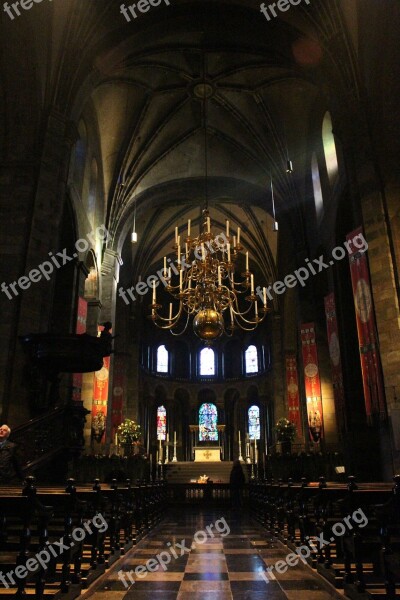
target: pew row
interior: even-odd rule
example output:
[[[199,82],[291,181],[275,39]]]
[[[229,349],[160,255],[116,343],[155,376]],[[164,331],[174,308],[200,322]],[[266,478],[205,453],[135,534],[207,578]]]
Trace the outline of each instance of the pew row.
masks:
[[[363,483],[357,484],[354,477],[349,477],[347,485],[327,482],[321,476],[318,482],[307,482],[304,478],[300,483],[277,481],[256,481],[249,484],[249,505],[253,516],[269,533],[287,546],[289,552],[302,552],[307,562],[332,584],[354,600],[383,598],[389,600],[400,599],[400,476],[396,476],[393,483]]]
[[[69,479],[65,488],[57,486],[41,486],[37,488],[33,477],[27,477],[23,489],[12,486],[0,487],[0,595],[4,598],[15,596],[22,599],[28,595],[40,600],[44,597],[74,599],[121,556],[137,543],[161,520],[166,502],[166,484],[161,481],[150,483],[139,482],[133,485],[128,479],[124,485],[113,480],[111,484],[102,484],[97,480],[91,485],[75,485],[74,479]]]

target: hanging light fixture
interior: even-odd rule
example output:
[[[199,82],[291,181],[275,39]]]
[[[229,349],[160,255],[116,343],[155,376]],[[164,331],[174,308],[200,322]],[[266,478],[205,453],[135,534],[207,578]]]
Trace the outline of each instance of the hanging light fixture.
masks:
[[[134,218],[133,229],[131,235],[131,242],[132,244],[136,244],[138,240],[138,238],[136,230],[136,197],[135,195],[134,206]]]
[[[272,177],[271,175],[271,197],[272,201],[273,219],[273,224],[272,229],[275,233],[276,232],[279,230],[279,226],[277,221],[276,220],[275,206],[274,197],[274,191]]]
[[[192,237],[190,218],[188,221],[186,237],[182,238],[178,227],[175,227],[175,240],[172,246],[176,256],[176,265],[167,267],[167,257],[164,257],[163,276],[167,284],[165,290],[170,293],[175,302],[169,303],[169,309],[158,303],[156,295],[156,282],[153,280],[153,293],[150,318],[159,328],[170,330],[173,335],[182,335],[187,329],[191,317],[193,317],[193,329],[196,335],[204,341],[210,343],[224,334],[231,336],[236,328],[251,332],[264,320],[269,309],[267,305],[266,288],[263,288],[262,298],[255,294],[254,276],[249,267],[249,254],[241,244],[241,228],[237,228],[236,235],[230,236],[230,221],[226,220],[226,230],[216,235],[212,231],[208,205],[207,105],[207,99],[213,94],[213,86],[205,79],[205,66],[203,61],[203,81],[195,86],[194,94],[203,100],[205,200],[198,236]],[[245,256],[245,270],[238,274],[237,262],[240,254]],[[159,313],[162,309],[166,316]]]

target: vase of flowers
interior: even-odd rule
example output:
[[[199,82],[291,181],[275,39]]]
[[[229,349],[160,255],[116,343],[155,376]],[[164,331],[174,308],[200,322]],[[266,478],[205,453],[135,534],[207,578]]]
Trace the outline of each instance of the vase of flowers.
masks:
[[[129,419],[125,419],[125,421],[119,425],[117,431],[118,439],[120,443],[124,448],[124,452],[125,456],[132,456],[140,444],[141,432],[140,426],[134,421]]]
[[[291,445],[294,440],[296,436],[296,427],[292,422],[285,418],[280,418],[276,424],[275,429],[277,436],[277,440],[281,445],[282,453],[291,453]]]

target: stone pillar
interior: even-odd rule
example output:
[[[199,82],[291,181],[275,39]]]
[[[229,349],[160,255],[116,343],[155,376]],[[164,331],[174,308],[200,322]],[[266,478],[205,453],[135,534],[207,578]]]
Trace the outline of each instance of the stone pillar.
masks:
[[[282,336],[281,319],[280,315],[277,314],[272,316],[272,361],[274,366],[273,370],[271,390],[271,396],[273,399],[274,412],[273,419],[273,428],[278,419],[287,416],[287,409],[285,400],[284,363],[284,355],[282,345]]]
[[[5,235],[0,235],[4,259],[0,263],[6,282],[15,282],[49,258],[49,252],[55,253],[60,250],[59,243],[65,197],[67,174],[72,144],[74,139],[63,116],[54,111],[49,115],[39,160],[21,167],[10,164],[2,165],[0,173],[0,206],[2,222],[13,224]],[[1,400],[4,418],[14,426],[28,420],[35,412],[35,406],[29,407],[30,384],[26,369],[27,361],[18,339],[18,335],[48,331],[52,312],[53,292],[56,266],[47,281],[44,277],[39,281],[30,283],[26,289],[17,288],[17,294],[10,299],[2,293],[2,301],[6,300],[0,331],[3,343],[0,352],[0,379],[2,383]],[[66,310],[73,310],[70,305]]]
[[[101,275],[102,279],[101,286],[101,298],[102,302],[101,315],[101,322],[110,321],[113,325],[113,332],[116,336],[115,326],[116,306],[116,297],[120,266],[122,265],[122,260],[118,253],[109,248],[105,250],[101,267]],[[108,400],[106,442],[110,442],[111,420],[112,410],[113,372],[113,364],[114,366],[113,354],[111,354],[109,377]]]

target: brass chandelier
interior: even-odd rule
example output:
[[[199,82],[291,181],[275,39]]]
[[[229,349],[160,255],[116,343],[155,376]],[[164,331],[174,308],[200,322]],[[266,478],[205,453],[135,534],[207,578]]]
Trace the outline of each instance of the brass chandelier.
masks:
[[[175,284],[171,267],[167,267],[167,260],[164,256],[163,276],[167,282],[166,289],[178,303],[177,311],[173,313],[173,303],[169,303],[169,315],[164,317],[158,311],[164,307],[157,303],[155,281],[153,281],[153,298],[150,318],[160,329],[168,329],[175,335],[180,335],[186,332],[191,315],[193,318],[193,330],[198,337],[207,342],[211,342],[224,334],[231,336],[236,328],[251,332],[264,320],[268,310],[265,286],[263,290],[263,299],[260,307],[258,297],[254,291],[254,275],[249,269],[249,253],[245,252],[246,262],[245,271],[237,278],[237,260],[244,247],[240,244],[240,228],[237,229],[237,235],[230,237],[230,223],[226,221],[226,233],[213,236],[208,208],[203,210],[203,220],[198,237],[191,237],[191,221],[189,220],[184,252],[182,252],[181,238],[176,227],[174,250],[177,258],[175,270]],[[246,302],[245,309],[240,306],[242,296]]]
[[[168,316],[162,316],[159,311],[164,307],[157,303],[155,282],[153,279],[153,296],[150,319],[161,329],[169,329],[173,335],[181,335],[186,331],[191,317],[193,317],[193,329],[196,335],[206,342],[210,343],[224,334],[232,336],[236,328],[251,332],[264,320],[268,311],[265,287],[261,306],[258,304],[260,300],[254,291],[254,276],[249,267],[249,253],[245,251],[245,271],[238,275],[237,259],[244,249],[240,242],[241,231],[238,226],[237,235],[230,236],[230,222],[226,220],[226,231],[215,236],[212,231],[208,207],[208,166],[207,143],[207,99],[213,95],[213,84],[206,79],[205,54],[203,52],[203,77],[193,88],[194,95],[202,100],[204,137],[205,207],[203,211],[198,237],[191,237],[191,220],[188,221],[187,236],[182,244],[178,228],[175,226],[175,242],[172,247],[176,256],[176,266],[167,268],[167,260],[164,256],[163,276],[166,281],[166,291],[170,293],[178,306],[175,313],[172,301],[169,306]]]

